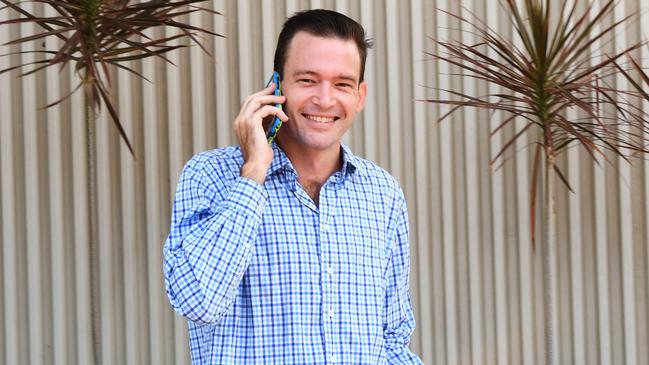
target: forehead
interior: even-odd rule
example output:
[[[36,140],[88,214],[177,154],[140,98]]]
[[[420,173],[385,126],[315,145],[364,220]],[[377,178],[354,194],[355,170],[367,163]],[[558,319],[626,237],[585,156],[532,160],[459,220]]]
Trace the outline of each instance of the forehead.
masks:
[[[357,80],[360,75],[361,60],[358,48],[353,40],[346,40],[336,37],[325,37],[315,35],[302,31],[295,34],[288,46],[284,68],[285,73],[304,72],[304,71],[317,73],[324,72],[329,72],[351,74],[355,75]]]

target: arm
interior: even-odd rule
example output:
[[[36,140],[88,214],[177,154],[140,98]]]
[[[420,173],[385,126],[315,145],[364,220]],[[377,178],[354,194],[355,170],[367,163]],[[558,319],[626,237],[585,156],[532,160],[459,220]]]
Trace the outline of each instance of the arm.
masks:
[[[181,174],[174,203],[171,230],[168,238],[164,245],[164,262],[165,284],[172,308],[193,322],[212,323],[220,321],[234,301],[237,289],[249,264],[262,214],[267,198],[263,185],[267,169],[274,155],[268,144],[262,125],[263,117],[278,116],[284,121],[288,119],[282,110],[267,104],[284,103],[285,97],[272,95],[275,85],[271,84],[265,89],[246,98],[234,123],[234,128],[244,159],[238,177],[232,176],[232,167],[224,166],[228,162],[207,160],[200,155],[191,160]]]
[[[410,267],[408,231],[408,215],[405,201],[403,201],[402,206],[398,213],[395,237],[393,250],[388,267],[386,278],[387,282],[385,306],[384,334],[388,364],[422,364],[421,360],[409,350],[408,345],[415,323],[408,291],[409,287],[409,271]]]
[[[219,322],[233,302],[244,273],[248,266],[253,249],[257,229],[261,221],[261,215],[267,200],[266,193],[262,186],[251,180],[241,177],[224,177],[225,170],[207,173],[206,169],[213,169],[208,162],[195,158],[188,163],[180,177],[174,204],[170,234],[164,245],[164,268],[166,289],[172,307],[180,314],[195,322],[206,323]]]

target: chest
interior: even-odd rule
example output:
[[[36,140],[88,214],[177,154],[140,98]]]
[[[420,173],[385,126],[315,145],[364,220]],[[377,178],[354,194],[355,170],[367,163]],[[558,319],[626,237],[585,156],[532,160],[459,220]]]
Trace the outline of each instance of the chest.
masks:
[[[329,285],[330,289],[337,291],[351,289],[355,284],[379,294],[383,286],[383,279],[389,256],[392,226],[389,215],[379,195],[369,194],[361,189],[338,189],[325,185],[320,190],[318,206],[313,201],[307,192],[298,186],[295,190],[279,189],[269,192],[269,200],[258,230],[254,253],[248,272],[249,276],[262,278],[270,285],[279,285],[301,291],[310,286]]]

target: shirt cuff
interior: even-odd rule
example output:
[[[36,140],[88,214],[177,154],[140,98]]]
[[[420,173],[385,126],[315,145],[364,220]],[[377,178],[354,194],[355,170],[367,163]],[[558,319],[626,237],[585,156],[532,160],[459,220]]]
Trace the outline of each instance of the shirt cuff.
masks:
[[[231,208],[244,215],[256,217],[257,219],[261,219],[264,210],[267,202],[267,193],[264,186],[251,179],[239,176],[234,184],[227,200],[227,205]]]

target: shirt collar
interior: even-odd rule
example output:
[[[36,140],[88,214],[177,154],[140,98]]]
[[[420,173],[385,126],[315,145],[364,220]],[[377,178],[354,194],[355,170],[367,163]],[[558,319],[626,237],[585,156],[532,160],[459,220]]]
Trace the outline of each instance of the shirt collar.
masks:
[[[351,176],[355,174],[363,175],[364,173],[363,164],[360,158],[354,155],[351,150],[347,145],[341,143],[341,147],[343,154],[343,162],[342,171],[347,175]]]
[[[364,174],[364,169],[360,158],[354,155],[349,147],[341,142],[341,147],[343,160],[342,171],[345,177],[358,173],[360,175]],[[278,172],[287,169],[294,172],[296,172],[290,161],[281,148],[276,143],[272,143],[272,147],[274,156],[268,171],[268,176],[272,175]]]
[[[295,171],[290,161],[281,148],[274,142],[273,142],[271,146],[274,156],[268,170],[268,176],[270,176],[281,170],[288,169],[292,171]]]

